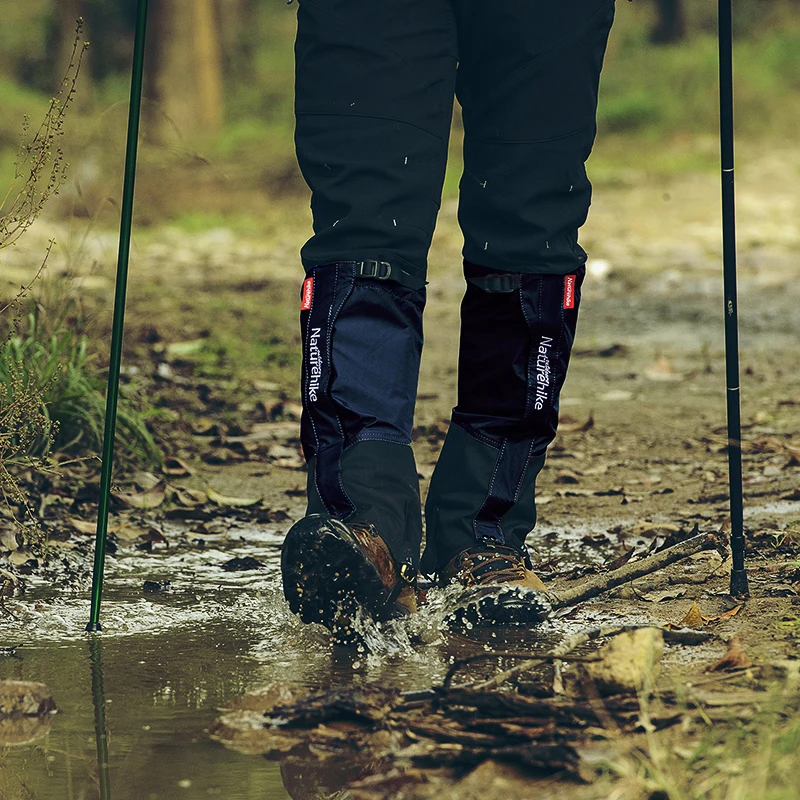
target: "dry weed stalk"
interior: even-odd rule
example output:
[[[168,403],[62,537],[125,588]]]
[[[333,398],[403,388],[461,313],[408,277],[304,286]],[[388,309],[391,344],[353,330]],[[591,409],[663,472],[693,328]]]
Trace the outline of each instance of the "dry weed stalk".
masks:
[[[0,204],[1,209],[13,198],[7,211],[0,216],[0,249],[10,246],[35,222],[48,200],[58,192],[65,179],[68,166],[61,145],[67,111],[75,96],[78,77],[88,43],[83,40],[83,20],[79,18],[76,24],[76,32],[70,61],[58,91],[52,99],[41,124],[34,134],[30,136],[30,118],[26,115],[23,119],[22,135],[15,167],[15,177]]]
[[[45,539],[37,517],[22,489],[18,477],[10,471],[12,466],[39,470],[48,468],[45,460],[28,455],[37,441],[52,442],[56,429],[44,411],[43,399],[51,385],[38,386],[22,363],[15,357],[11,342],[19,326],[19,304],[33,284],[43,273],[54,242],[51,240],[42,262],[29,282],[20,288],[12,300],[0,307],[0,313],[13,309],[15,313],[0,348],[6,379],[0,386],[0,494],[22,534],[25,544],[39,550],[43,546]],[[61,145],[66,114],[75,96],[78,77],[88,43],[83,40],[83,20],[78,18],[70,61],[57,93],[51,100],[42,122],[34,134],[30,135],[28,115],[24,116],[21,141],[15,166],[15,177],[0,204],[0,209],[10,203],[8,210],[0,216],[0,249],[13,245],[36,220],[49,199],[58,192],[66,177],[67,164]],[[24,521],[18,518],[20,508]]]

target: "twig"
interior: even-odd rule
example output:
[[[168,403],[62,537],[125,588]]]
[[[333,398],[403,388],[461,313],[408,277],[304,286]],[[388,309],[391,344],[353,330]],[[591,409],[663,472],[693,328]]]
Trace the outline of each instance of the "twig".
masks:
[[[719,549],[723,546],[715,533],[699,535],[635,562],[629,562],[617,569],[586,581],[579,587],[567,590],[558,595],[550,593],[551,603],[554,610],[578,604],[630,581],[655,572],[675,562],[704,550]]]
[[[51,239],[46,249],[44,257],[35,274],[27,284],[22,286],[12,300],[8,301],[5,305],[0,308],[0,314],[4,313],[8,309],[27,294],[35,282],[39,279],[46,268],[55,240]]]
[[[539,656],[532,655],[528,652],[506,652],[498,651],[477,654],[463,659],[456,660],[449,669],[444,679],[442,686],[443,691],[450,691],[452,680],[459,669],[473,662],[497,657],[526,659],[525,663],[533,664],[555,660],[557,658],[564,661],[587,662],[594,662],[600,659],[590,656],[558,656],[551,653],[546,653]],[[452,687],[457,689],[470,688],[469,684]]]
[[[622,625],[618,626],[605,626],[582,631],[568,638],[544,656],[529,659],[498,674],[494,677],[482,683],[474,684],[469,687],[457,687],[478,690],[483,690],[496,687],[518,674],[528,671],[543,660],[566,661],[589,661],[595,659],[587,658],[569,657],[569,653],[581,645],[593,640],[613,636],[622,633],[651,628],[659,629],[666,639],[675,643],[698,644],[710,638],[711,634],[698,637],[696,631],[687,631],[685,636],[683,631],[670,631],[657,626]]]
[[[686,684],[687,688],[692,689],[712,683],[728,681],[760,670],[760,666],[751,666],[736,671],[725,674],[720,674],[714,677],[709,678],[696,682],[687,682]]]

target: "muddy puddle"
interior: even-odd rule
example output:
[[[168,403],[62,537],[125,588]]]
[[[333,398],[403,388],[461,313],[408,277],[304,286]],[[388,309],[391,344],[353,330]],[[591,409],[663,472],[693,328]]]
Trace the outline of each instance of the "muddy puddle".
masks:
[[[0,679],[44,682],[52,691],[58,710],[26,743],[7,748],[0,758],[0,798],[135,800],[222,797],[232,800],[316,797],[339,788],[343,778],[310,763],[306,773],[294,759],[285,765],[233,752],[210,739],[207,729],[230,699],[274,682],[311,688],[371,683],[408,690],[424,689],[442,680],[452,660],[492,649],[545,649],[582,625],[602,623],[609,616],[590,604],[581,614],[546,622],[534,632],[471,632],[466,635],[443,632],[442,619],[448,608],[448,593],[434,591],[431,605],[407,624],[388,630],[366,625],[362,628],[369,650],[333,647],[323,627],[302,625],[289,611],[279,589],[279,551],[282,529],[232,529],[224,540],[199,548],[177,529],[166,532],[175,545],[167,552],[146,554],[126,546],[109,558],[102,614],[103,633],[95,638],[83,633],[89,612],[87,576],[66,589],[54,590],[48,577],[31,578],[24,601],[8,603],[16,618],[5,619],[0,645],[14,650],[0,659]],[[560,553],[578,553],[583,529],[559,535]],[[222,566],[235,558],[255,558],[263,567],[227,573]],[[507,664],[498,656],[481,667],[488,675]],[[602,551],[592,551],[592,558],[602,559]]]

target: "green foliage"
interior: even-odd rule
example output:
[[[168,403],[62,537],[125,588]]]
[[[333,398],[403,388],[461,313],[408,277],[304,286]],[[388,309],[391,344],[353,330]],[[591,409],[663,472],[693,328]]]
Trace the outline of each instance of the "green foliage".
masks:
[[[715,25],[704,18],[690,20],[688,39],[670,46],[653,47],[648,41],[646,19],[641,10],[626,5],[619,8],[601,84],[601,97],[598,116],[600,132],[620,132],[665,138],[680,134],[716,134],[718,129],[718,43]],[[737,132],[746,136],[788,138],[800,122],[800,106],[792,100],[800,81],[800,21],[795,17],[788,17],[780,26],[777,22],[747,25],[744,33],[740,32],[735,42],[735,79]]]
[[[188,211],[172,221],[174,226],[188,233],[199,234],[205,233],[216,228],[223,228],[242,236],[258,236],[262,231],[262,223],[246,213],[231,215],[226,215],[216,212]]]
[[[31,299],[24,319],[19,319],[0,349],[0,381],[6,388],[3,406],[34,409],[30,426],[16,414],[11,415],[17,427],[0,428],[0,436],[5,436],[7,444],[6,461],[48,455],[51,450],[74,454],[95,454],[101,449],[105,410],[105,379],[88,347],[87,337],[66,323],[70,302],[62,302],[57,318],[50,322],[42,307]],[[124,460],[151,463],[160,459],[158,448],[131,398],[124,396],[120,397],[117,421],[117,451]]]

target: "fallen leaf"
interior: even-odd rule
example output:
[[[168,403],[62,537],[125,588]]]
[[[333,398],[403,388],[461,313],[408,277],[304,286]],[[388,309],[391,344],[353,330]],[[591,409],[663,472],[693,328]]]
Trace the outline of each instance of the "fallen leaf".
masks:
[[[159,483],[146,491],[137,494],[117,493],[113,493],[113,497],[127,506],[140,509],[150,509],[158,507],[163,504],[166,497],[166,482],[160,481]]]
[[[664,355],[659,355],[654,363],[644,370],[644,373],[647,378],[654,381],[679,381],[683,380],[683,374],[675,372],[669,360]]]
[[[612,560],[607,562],[603,565],[605,570],[615,570],[627,563],[635,553],[635,548],[631,548]]]
[[[165,459],[162,469],[162,472],[166,475],[177,477],[185,477],[194,473],[185,462],[175,457],[170,457]]]
[[[217,436],[221,435],[221,427],[213,420],[206,417],[201,417],[194,420],[191,427],[193,434],[201,436]]]
[[[180,505],[190,508],[205,504],[208,500],[208,495],[204,492],[199,490],[188,488],[175,489],[175,501]]]
[[[20,566],[28,562],[32,557],[30,551],[19,549],[10,553],[7,558],[9,563],[15,566]]]
[[[693,602],[689,610],[678,624],[680,627],[699,628],[703,627],[704,621],[696,601]]]
[[[720,615],[715,617],[708,618],[708,621],[715,621],[728,619],[733,617],[740,611],[744,604],[740,604],[727,611]]]
[[[222,464],[240,462],[246,460],[247,456],[243,454],[226,447],[219,447],[205,452],[201,457],[204,462],[211,464]]]
[[[71,526],[80,533],[83,534],[90,535],[96,533],[97,524],[96,521],[81,520],[76,518],[70,517],[68,519]]]
[[[0,535],[0,544],[2,545],[2,549],[10,551],[16,550],[19,544],[17,541],[16,534],[12,529],[7,531],[3,531]]]
[[[159,550],[163,545],[164,549],[169,547],[169,543],[162,533],[155,528],[151,527],[140,537],[141,541],[135,546],[139,549],[151,552],[158,546]]]
[[[595,424],[595,420],[591,411],[588,419],[584,422],[566,420],[559,423],[559,433],[580,432],[584,432],[593,428]]]
[[[722,658],[706,669],[707,672],[716,671],[726,671],[744,668],[752,665],[738,635],[734,635],[728,642],[728,651]]]
[[[245,498],[225,496],[218,493],[208,486],[206,492],[209,500],[217,505],[233,507],[248,507],[256,505],[261,502],[261,498]]]
[[[111,532],[120,540],[128,542],[134,541],[146,535],[146,529],[127,523],[115,527]]]
[[[731,618],[737,614],[743,606],[743,604],[738,605],[719,615],[711,616],[705,616],[701,613],[696,601],[693,601],[692,606],[682,620],[674,627],[686,627],[699,628],[703,627],[706,623],[724,620]]]
[[[153,488],[159,484],[161,479],[150,471],[139,470],[134,473],[133,478],[134,483],[138,486],[141,491],[147,491]]]
[[[674,588],[669,590],[655,591],[645,593],[640,595],[641,599],[650,602],[664,602],[664,601],[677,599],[686,594],[686,588]]]

